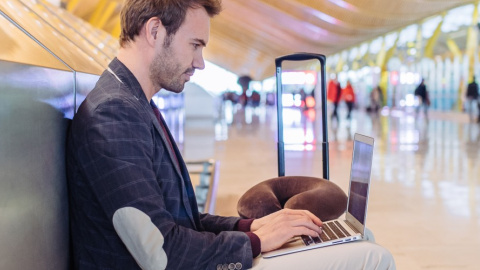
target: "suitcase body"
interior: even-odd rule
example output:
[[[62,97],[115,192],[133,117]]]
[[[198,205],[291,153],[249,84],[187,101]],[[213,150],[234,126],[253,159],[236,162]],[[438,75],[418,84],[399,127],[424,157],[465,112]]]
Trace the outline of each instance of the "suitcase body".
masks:
[[[329,180],[329,156],[327,120],[327,112],[326,108],[327,104],[326,93],[326,57],[320,54],[306,53],[297,53],[280,57],[275,59],[276,70],[277,100],[277,116],[278,144],[277,142],[278,150],[278,176],[285,176],[285,154],[283,132],[283,110],[282,97],[283,93],[282,76],[282,61],[294,61],[317,60],[320,62],[320,79],[316,82],[321,84],[321,91],[320,98],[321,102],[322,136],[322,146],[323,178]]]

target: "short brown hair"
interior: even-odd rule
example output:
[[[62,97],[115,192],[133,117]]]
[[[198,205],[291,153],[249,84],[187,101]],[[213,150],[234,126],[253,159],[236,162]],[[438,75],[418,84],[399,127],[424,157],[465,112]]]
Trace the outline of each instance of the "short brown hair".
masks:
[[[121,12],[121,33],[119,41],[120,47],[124,47],[129,41],[133,41],[135,36],[139,35],[142,27],[151,17],[158,17],[166,29],[167,35],[168,36],[174,35],[183,23],[185,19],[186,13],[189,8],[197,8],[204,7],[210,17],[212,17],[220,13],[221,9],[221,0],[126,0]]]

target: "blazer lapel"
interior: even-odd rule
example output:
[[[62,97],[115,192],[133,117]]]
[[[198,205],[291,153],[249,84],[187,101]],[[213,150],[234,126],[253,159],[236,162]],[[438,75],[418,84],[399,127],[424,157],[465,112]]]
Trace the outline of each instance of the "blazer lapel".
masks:
[[[179,162],[176,162],[177,158],[177,155],[173,151],[174,144],[165,123],[162,116],[159,121],[162,121],[165,128],[166,134],[163,129],[160,125],[155,115],[153,113],[152,119],[155,128],[160,135],[163,143],[167,151],[170,158],[173,162],[174,167],[176,172],[179,176],[182,176],[180,167],[179,166]],[[172,147],[170,147],[170,145],[169,140],[171,143]],[[167,139],[166,135],[170,137]]]
[[[179,155],[179,153],[175,154],[171,151],[175,151],[176,146],[170,133],[162,117],[159,117],[163,124],[165,128],[166,134],[163,130],[155,115],[152,110],[151,116],[154,124],[155,129],[156,129],[160,136],[163,144],[167,150],[168,154],[170,158],[173,162],[174,167],[177,174],[181,180],[181,183],[182,201],[194,228],[197,226],[194,219],[188,194],[187,187],[185,182],[185,178],[182,173],[180,168],[182,161],[183,161]],[[166,136],[169,136],[169,141],[173,143],[171,148]]]

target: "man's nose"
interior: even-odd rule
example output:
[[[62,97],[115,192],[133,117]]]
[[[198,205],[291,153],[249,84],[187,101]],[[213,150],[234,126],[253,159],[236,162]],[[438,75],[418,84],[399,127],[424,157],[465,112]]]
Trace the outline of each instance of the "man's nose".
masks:
[[[195,57],[194,58],[193,63],[193,67],[196,69],[203,70],[205,67],[205,63],[203,58],[203,54],[201,53]]]

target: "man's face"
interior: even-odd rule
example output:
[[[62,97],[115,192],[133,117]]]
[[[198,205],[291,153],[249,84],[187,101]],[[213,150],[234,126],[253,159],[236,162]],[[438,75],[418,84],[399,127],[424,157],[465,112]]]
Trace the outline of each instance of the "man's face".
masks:
[[[162,88],[177,93],[182,92],[184,85],[194,73],[195,69],[204,69],[205,66],[202,54],[203,49],[208,42],[210,25],[210,18],[204,8],[188,9],[184,22],[175,35],[165,38],[163,44],[158,43],[155,56],[150,66],[150,78],[159,91]],[[164,42],[171,38],[170,42]]]

